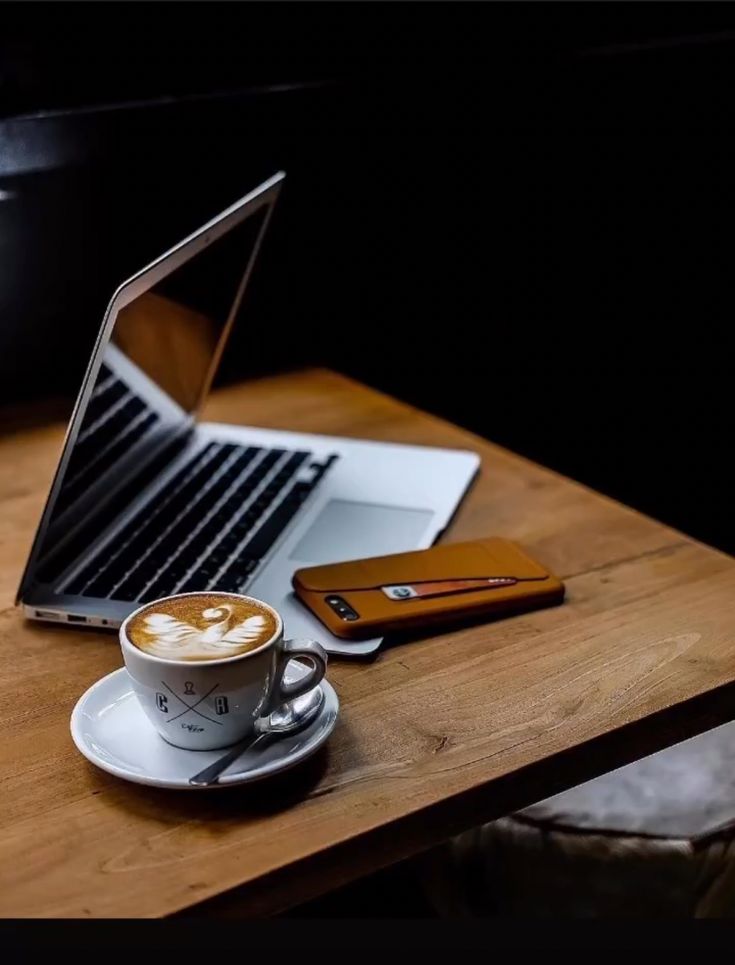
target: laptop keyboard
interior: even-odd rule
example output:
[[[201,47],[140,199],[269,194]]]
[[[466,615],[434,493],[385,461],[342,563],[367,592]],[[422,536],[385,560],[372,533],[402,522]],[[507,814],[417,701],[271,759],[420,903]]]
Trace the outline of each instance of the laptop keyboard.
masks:
[[[168,482],[151,503],[136,514],[105,548],[64,587],[64,592],[93,597],[145,602],[176,592],[219,590],[234,592],[240,590],[334,460],[318,465],[309,462],[310,452],[248,447],[213,442],[191,458]]]

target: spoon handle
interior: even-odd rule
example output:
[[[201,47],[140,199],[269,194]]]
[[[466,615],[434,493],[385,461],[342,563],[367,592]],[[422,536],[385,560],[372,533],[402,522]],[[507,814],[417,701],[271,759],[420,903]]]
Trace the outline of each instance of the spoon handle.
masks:
[[[232,747],[228,752],[195,775],[189,778],[189,784],[196,787],[206,787],[217,783],[221,773],[247,750],[251,749],[267,736],[269,732],[262,732],[254,737],[250,736]]]

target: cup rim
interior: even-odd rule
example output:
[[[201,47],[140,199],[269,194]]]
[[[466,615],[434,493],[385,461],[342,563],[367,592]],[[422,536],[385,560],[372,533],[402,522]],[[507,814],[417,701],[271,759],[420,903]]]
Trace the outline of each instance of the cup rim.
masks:
[[[176,593],[142,604],[125,617],[119,629],[119,639],[122,648],[126,647],[138,657],[156,664],[172,665],[190,668],[232,664],[258,654],[270,647],[283,635],[283,620],[275,608],[258,598],[242,594],[223,591],[191,591],[184,593]],[[142,611],[157,603],[163,603],[169,600],[192,596],[207,596],[205,595],[230,597],[253,602],[269,610],[276,619],[276,629],[269,639],[254,649],[228,657],[202,660],[188,660],[164,658],[146,652],[135,645],[127,636],[127,624]]]

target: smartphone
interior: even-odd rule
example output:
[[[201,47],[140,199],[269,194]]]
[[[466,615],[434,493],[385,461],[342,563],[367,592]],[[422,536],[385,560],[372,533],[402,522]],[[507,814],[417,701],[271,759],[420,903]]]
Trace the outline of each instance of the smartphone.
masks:
[[[476,541],[440,545],[424,550],[298,569],[292,580],[296,595],[336,637],[347,639],[364,639],[398,631],[463,621],[469,618],[513,613],[561,603],[564,597],[564,584],[516,543],[502,538],[490,538]]]

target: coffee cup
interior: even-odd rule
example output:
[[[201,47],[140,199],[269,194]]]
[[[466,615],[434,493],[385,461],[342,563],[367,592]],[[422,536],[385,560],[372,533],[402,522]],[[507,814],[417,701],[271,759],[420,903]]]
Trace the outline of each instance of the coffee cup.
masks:
[[[238,594],[219,592],[178,594],[141,606],[127,617],[120,628],[120,641],[125,665],[141,707],[160,735],[171,745],[192,750],[207,750],[225,747],[242,740],[255,730],[257,720],[316,686],[326,674],[327,653],[313,640],[284,640],[282,619],[277,611],[264,602]],[[294,659],[309,664],[295,680],[283,679],[288,666]]]

